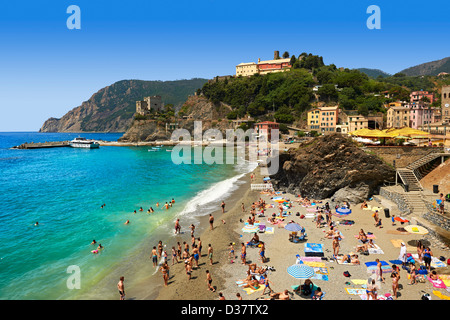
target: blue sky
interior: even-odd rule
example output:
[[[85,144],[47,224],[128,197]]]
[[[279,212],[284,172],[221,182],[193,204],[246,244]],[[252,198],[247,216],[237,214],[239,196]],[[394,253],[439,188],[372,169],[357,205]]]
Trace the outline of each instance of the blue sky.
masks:
[[[93,93],[106,86],[123,79],[162,80],[188,79],[196,77],[211,78],[217,75],[234,74],[236,63],[272,59],[274,50],[297,55],[306,52],[323,56],[326,64],[333,63],[339,67],[357,68],[361,67],[374,68],[393,73],[414,65],[450,56],[450,25],[448,0],[427,1],[396,1],[376,0],[320,1],[286,0],[282,2],[269,1],[227,0],[179,0],[165,1],[143,0],[114,1],[96,0],[62,0],[4,2],[0,7],[0,131],[37,131],[48,117],[60,117],[90,98]],[[81,30],[69,30],[65,24],[70,14],[65,12],[70,5],[77,5],[81,10]],[[365,23],[370,16],[366,11],[371,4],[381,8],[381,30],[369,30]]]

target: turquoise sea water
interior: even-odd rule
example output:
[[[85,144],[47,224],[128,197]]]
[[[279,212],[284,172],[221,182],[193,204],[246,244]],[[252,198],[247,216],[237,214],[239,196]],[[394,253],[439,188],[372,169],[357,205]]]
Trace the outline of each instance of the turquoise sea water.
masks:
[[[172,235],[174,218],[181,217],[185,229],[197,218],[217,208],[221,200],[235,188],[237,179],[252,169],[250,164],[225,165],[189,164],[175,165],[171,159],[171,151],[148,152],[149,147],[103,147],[91,150],[64,148],[29,150],[10,150],[9,148],[25,142],[61,141],[73,139],[79,134],[23,133],[0,133],[0,266],[0,299],[108,299],[116,296],[117,272],[123,272],[124,266],[131,264],[130,270],[142,264],[142,252],[149,254],[157,235]],[[67,289],[68,267],[73,265],[78,266],[81,273],[81,289]],[[122,134],[83,134],[84,137],[109,141],[116,141]],[[99,254],[90,253],[97,247],[90,244],[94,239],[106,248]],[[155,270],[143,264],[141,277],[148,277]],[[174,198],[176,204],[169,210],[163,210],[162,205]],[[146,214],[150,206],[156,211],[152,214]],[[142,207],[145,212],[132,213]],[[124,225],[125,220],[130,220],[130,224]],[[160,208],[155,207],[157,202],[161,204]]]

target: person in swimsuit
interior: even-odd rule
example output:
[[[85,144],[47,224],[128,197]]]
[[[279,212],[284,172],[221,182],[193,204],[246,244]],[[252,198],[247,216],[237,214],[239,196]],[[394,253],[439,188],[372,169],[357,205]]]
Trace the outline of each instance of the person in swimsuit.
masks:
[[[118,288],[119,293],[120,297],[120,300],[125,300],[125,292],[124,281],[124,277],[122,276],[119,281],[117,286]]]
[[[244,264],[246,264],[246,248],[244,243],[241,243],[241,258],[242,264],[246,265]]]
[[[162,241],[160,240],[157,247],[158,253],[158,259],[161,258],[163,249]]]
[[[222,212],[223,214],[225,211],[225,204],[223,200],[221,204]]]
[[[180,219],[177,219],[175,223],[175,234],[180,234],[181,230],[180,222],[179,224]]]
[[[202,242],[200,238],[197,238],[198,244],[198,248],[199,254],[201,257],[202,246]]]
[[[208,244],[208,257],[210,261],[210,265],[213,265],[213,249],[211,245],[212,244]]]
[[[156,267],[157,265],[157,253],[156,246],[154,246],[152,250],[152,254],[151,258],[153,263],[153,266]]]
[[[198,263],[199,257],[198,249],[197,245],[193,245],[192,255],[193,255],[195,262],[196,268],[198,268],[199,267]]]
[[[169,271],[169,267],[166,262],[161,266],[160,270],[163,276],[164,284],[165,287],[169,286],[168,285]]]
[[[373,278],[372,280],[367,286],[366,292],[368,301],[371,297],[372,300],[376,300],[377,298],[377,287]]]
[[[397,299],[397,293],[399,285],[399,276],[396,270],[391,273],[392,283],[392,287],[394,299]]]
[[[229,250],[229,258],[231,259],[231,263],[232,263],[234,258],[235,258],[234,252],[234,248],[233,243],[230,243],[229,248],[230,252]]]
[[[261,296],[265,294],[267,288],[269,290],[269,294],[273,292],[272,288],[270,287],[270,283],[274,284],[272,283],[274,282],[269,281],[268,277],[266,275],[266,278],[264,280],[264,289],[261,295]]]
[[[410,285],[418,283],[416,281],[417,276],[417,272],[415,271],[417,271],[414,263],[410,263],[410,283],[409,283]]]
[[[185,261],[185,267],[186,273],[188,277],[188,280],[192,279],[191,278],[192,268],[188,261]]]
[[[425,266],[428,270],[429,273],[431,268],[432,253],[429,247],[426,247],[423,251],[423,259]]]
[[[263,262],[264,264],[266,259],[265,256],[265,246],[264,242],[261,242],[260,250],[259,252],[262,264]]]
[[[206,270],[206,281],[208,286],[208,290],[213,291],[211,292],[215,292],[214,286],[213,288],[212,285],[212,278],[210,273],[209,270]]]
[[[377,258],[375,261],[377,262],[377,266],[376,271],[377,280],[382,282],[383,283],[384,283],[384,279],[382,275],[382,265],[379,259]]]
[[[211,213],[209,219],[210,226],[210,230],[213,230],[214,229],[213,225],[214,221],[214,218]]]
[[[179,262],[177,256],[177,252],[175,248],[176,247],[172,247],[172,265],[174,265],[176,261],[177,264]]]

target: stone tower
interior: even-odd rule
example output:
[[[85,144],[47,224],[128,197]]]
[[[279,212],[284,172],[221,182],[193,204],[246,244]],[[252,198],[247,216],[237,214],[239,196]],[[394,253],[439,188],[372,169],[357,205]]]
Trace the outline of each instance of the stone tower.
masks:
[[[450,122],[450,85],[447,85],[442,87],[441,92],[441,110],[442,120],[445,122]]]
[[[280,58],[279,53],[279,51],[274,51],[274,60],[276,60]]]
[[[161,96],[155,95],[157,96],[153,96],[145,97],[144,100],[147,104],[147,108],[150,110],[158,111],[162,111],[164,106],[162,102],[162,100]]]

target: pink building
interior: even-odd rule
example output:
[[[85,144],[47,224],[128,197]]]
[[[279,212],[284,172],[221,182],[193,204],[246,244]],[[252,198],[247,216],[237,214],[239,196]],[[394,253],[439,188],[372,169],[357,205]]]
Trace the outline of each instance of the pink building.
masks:
[[[410,102],[412,103],[416,102],[416,103],[421,101],[421,99],[425,97],[428,98],[429,102],[428,100],[429,103],[433,103],[435,98],[434,97],[434,93],[426,91],[420,90],[422,91],[413,91],[410,95]]]
[[[435,116],[437,109],[429,106],[429,104],[419,103],[413,103],[406,106],[410,109],[410,127],[416,129],[420,129],[421,126],[429,124],[435,122]]]
[[[254,127],[255,129],[260,135],[262,129],[263,130],[268,133],[267,134],[268,141],[270,141],[272,136],[271,135],[271,131],[272,129],[276,129],[279,130],[279,123],[269,121],[265,121],[263,122],[255,123]]]

